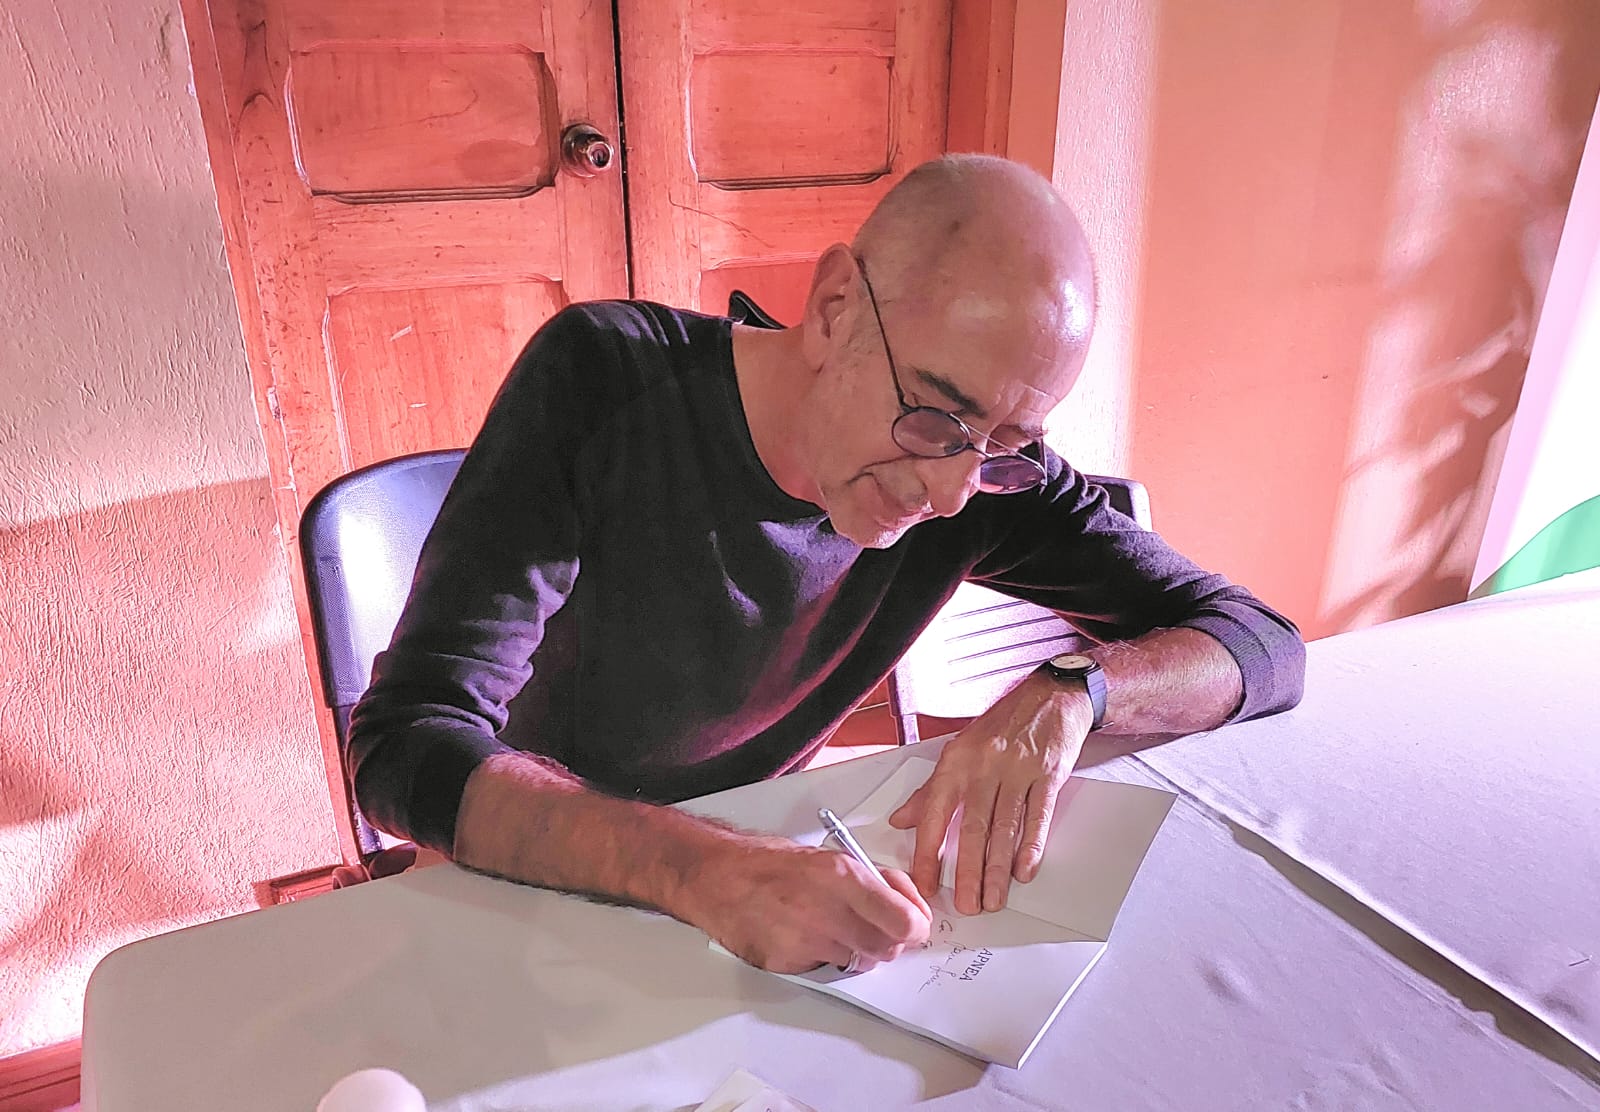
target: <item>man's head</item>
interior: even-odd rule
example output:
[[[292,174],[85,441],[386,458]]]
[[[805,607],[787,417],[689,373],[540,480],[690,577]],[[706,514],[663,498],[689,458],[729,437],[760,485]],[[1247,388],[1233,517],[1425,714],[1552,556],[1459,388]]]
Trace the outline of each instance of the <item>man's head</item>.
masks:
[[[1013,452],[1041,438],[1045,416],[1065,397],[1081,369],[1092,326],[1095,281],[1088,243],[1072,211],[1046,180],[1013,162],[980,156],[948,156],[917,168],[884,197],[850,245],[836,244],[819,259],[800,329],[800,351],[813,377],[792,427],[797,458],[813,489],[806,495],[826,509],[837,532],[867,547],[887,547],[919,520],[957,513],[978,489],[983,456]],[[919,441],[890,431],[908,407],[932,407],[958,417],[972,431],[975,448],[937,459],[912,454],[903,445]]]

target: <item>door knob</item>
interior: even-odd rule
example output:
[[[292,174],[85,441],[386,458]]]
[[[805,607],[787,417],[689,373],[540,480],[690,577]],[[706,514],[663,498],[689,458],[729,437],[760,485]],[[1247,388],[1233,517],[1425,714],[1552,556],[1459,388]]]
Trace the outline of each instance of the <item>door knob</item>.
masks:
[[[574,175],[587,178],[609,170],[615,161],[616,153],[612,143],[598,130],[590,124],[578,123],[564,129],[561,140],[563,166]]]

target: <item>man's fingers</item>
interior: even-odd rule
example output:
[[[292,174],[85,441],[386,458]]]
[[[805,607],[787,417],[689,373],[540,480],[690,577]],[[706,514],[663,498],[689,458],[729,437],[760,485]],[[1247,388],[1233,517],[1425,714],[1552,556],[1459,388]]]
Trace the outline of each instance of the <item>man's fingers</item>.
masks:
[[[915,884],[907,874],[898,869],[887,868],[882,870],[885,880],[898,892],[914,905],[915,905],[925,918],[931,921],[932,910]]]
[[[828,964],[834,965],[841,969],[848,967],[857,951],[845,942],[832,942],[829,947],[829,955],[826,960]],[[860,969],[860,960],[857,960],[857,968]]]
[[[881,961],[890,960],[907,942],[922,942],[928,933],[929,917],[925,905],[905,876],[897,871],[885,876],[882,884],[863,866],[851,859],[840,863],[847,873],[843,912],[835,931],[855,950]],[[901,885],[911,888],[911,896],[901,889]]]
[[[953,787],[936,771],[921,791],[928,793],[922,804],[922,814],[918,822],[911,874],[917,888],[926,896],[931,897],[938,891],[940,884],[940,856],[957,800]]]
[[[956,871],[955,900],[957,911],[967,915],[977,914],[982,910],[981,895],[982,875],[987,845],[995,808],[998,783],[991,780],[981,780],[970,785],[962,804],[963,814],[960,824]]]
[[[751,964],[778,972],[799,972],[826,964],[847,967],[855,954],[857,970],[898,957],[907,947],[925,944],[930,928],[930,909],[905,872],[889,869],[881,881],[869,867],[843,853],[753,837],[751,850],[729,874],[725,902],[709,907],[704,928],[712,937]]]
[[[846,938],[837,921],[842,915],[830,920],[816,920],[788,922],[745,947],[728,947],[752,965],[778,973],[800,973],[826,965],[842,967],[848,964],[855,949]]]
[[[1035,782],[1028,794],[1022,838],[1015,857],[1014,877],[1025,884],[1034,878],[1041,863],[1061,784],[1052,779]]]
[[[1025,811],[1028,793],[1025,785],[1022,789],[1006,786],[999,789],[989,832],[985,858],[982,895],[984,911],[996,911],[1004,906],[1012,875],[1019,844],[1023,836]]]
[[[810,957],[809,967],[814,968],[818,962],[843,968],[849,965],[854,955],[856,971],[863,971],[899,955],[903,948],[903,938],[885,930],[870,919],[848,898],[831,903],[831,910],[823,910],[828,904],[818,905],[819,916],[806,925],[793,924],[798,930],[785,940],[786,945]],[[867,878],[879,897],[885,900],[890,898],[875,879]],[[908,918],[915,923],[917,914],[907,907]]]
[[[888,820],[891,826],[900,829],[909,829],[918,825],[921,818],[928,785],[920,787],[898,808],[890,815]]]
[[[912,936],[912,931],[890,931],[852,908],[843,916],[835,929],[850,950],[862,955],[863,960],[884,961],[891,960],[903,945],[905,938]]]

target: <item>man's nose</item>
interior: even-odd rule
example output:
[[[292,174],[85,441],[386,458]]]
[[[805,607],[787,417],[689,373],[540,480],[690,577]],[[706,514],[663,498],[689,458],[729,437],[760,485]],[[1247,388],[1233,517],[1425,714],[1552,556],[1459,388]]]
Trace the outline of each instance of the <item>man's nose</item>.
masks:
[[[923,461],[922,476],[927,492],[930,507],[937,516],[950,517],[959,512],[978,489],[979,467],[983,459],[975,452],[968,451],[939,459]]]

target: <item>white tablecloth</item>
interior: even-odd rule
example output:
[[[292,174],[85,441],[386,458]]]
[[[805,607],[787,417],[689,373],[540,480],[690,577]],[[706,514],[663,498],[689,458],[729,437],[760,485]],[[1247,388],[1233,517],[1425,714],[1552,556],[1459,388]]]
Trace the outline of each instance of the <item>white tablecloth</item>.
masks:
[[[1600,1058],[1600,569],[1499,596],[1451,607],[1308,646],[1313,681],[1298,712],[1236,727],[1164,752],[1156,747],[1141,755],[1149,766],[1308,866],[1481,981],[1531,1012],[1596,1058]]]
[[[1593,768],[1548,776],[1548,752],[1511,761],[1488,735],[1517,715],[1473,706],[1492,673],[1515,682],[1542,714],[1539,737],[1580,736],[1594,719],[1571,689],[1583,635],[1562,633],[1561,646],[1465,674],[1466,644],[1545,643],[1569,605],[1593,606],[1593,598],[1535,591],[1314,645],[1309,698],[1293,714],[1094,764],[1092,775],[1172,787],[1182,793],[1131,891],[1106,953],[1021,1071],[981,1065],[848,1007],[710,953],[701,934],[665,918],[510,885],[443,866],[135,943],[110,955],[92,977],[86,1009],[83,1089],[89,1111],[309,1109],[340,1075],[381,1065],[406,1073],[441,1110],[694,1108],[734,1068],[745,1067],[820,1110],[924,1108],[1031,1109],[1572,1109],[1600,1107],[1600,1068],[1589,1054],[1594,994],[1579,963],[1559,974],[1547,955],[1594,929],[1594,841],[1578,825],[1593,806]],[[696,807],[755,828],[810,829],[816,806],[850,807],[906,757],[903,750],[713,796]],[[1409,713],[1351,713],[1351,702]],[[1566,886],[1546,883],[1581,868],[1587,876]],[[1485,755],[1495,755],[1498,779],[1483,773]]]

